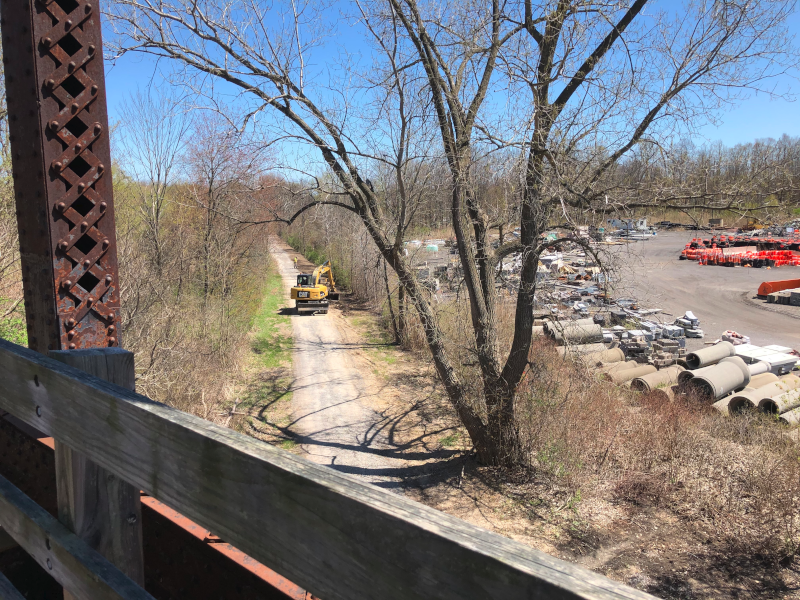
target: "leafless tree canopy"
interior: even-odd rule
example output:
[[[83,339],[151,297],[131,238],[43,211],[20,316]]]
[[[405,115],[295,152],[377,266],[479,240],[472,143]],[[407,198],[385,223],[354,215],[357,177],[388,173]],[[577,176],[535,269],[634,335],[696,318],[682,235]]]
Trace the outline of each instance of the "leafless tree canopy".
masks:
[[[556,218],[573,224],[588,214],[650,206],[685,208],[689,205],[750,211],[796,189],[796,181],[777,172],[782,162],[751,166],[736,177],[708,188],[692,177],[674,176],[675,155],[681,153],[680,139],[755,88],[781,94],[771,81],[797,62],[785,23],[796,4],[791,0],[689,0],[679,7],[666,3],[557,0],[538,2],[419,2],[415,0],[360,0],[328,6],[316,2],[117,0],[109,5],[109,21],[116,32],[113,53],[142,52],[172,60],[176,80],[200,94],[228,93],[249,109],[247,120],[269,134],[284,150],[283,169],[296,174],[291,192],[304,202],[291,214],[274,206],[270,220],[290,223],[312,207],[329,205],[356,214],[387,264],[394,270],[422,322],[437,372],[483,460],[497,464],[514,464],[519,451],[514,402],[519,384],[528,376],[535,275],[543,230]],[[474,339],[473,353],[482,388],[477,394],[456,371],[436,314],[402,252],[403,236],[433,189],[444,192],[463,270]],[[523,264],[511,342],[499,337],[495,283],[496,261],[510,252],[522,252]],[[520,239],[493,249],[488,241],[491,230],[520,227]],[[502,174],[509,185],[503,197],[487,193],[487,174]],[[355,35],[370,48],[366,57],[345,51]]]

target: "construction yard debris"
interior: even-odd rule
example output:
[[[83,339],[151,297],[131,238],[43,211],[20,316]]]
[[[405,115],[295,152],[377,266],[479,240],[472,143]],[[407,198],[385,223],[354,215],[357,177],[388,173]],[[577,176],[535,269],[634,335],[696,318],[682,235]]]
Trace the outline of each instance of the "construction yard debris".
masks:
[[[650,239],[658,232],[643,219],[608,220],[608,229],[584,227],[570,233],[546,232],[541,240],[554,243],[537,258],[533,334],[552,338],[565,359],[575,360],[604,378],[635,391],[659,395],[665,403],[683,395],[715,407],[721,414],[734,415],[743,410],[755,410],[787,416],[782,421],[793,425],[800,422],[800,392],[789,394],[800,379],[791,374],[797,367],[800,356],[791,348],[773,345],[755,346],[749,336],[730,327],[704,348],[689,350],[699,344],[693,340],[705,337],[700,320],[691,309],[667,314],[658,306],[642,306],[636,297],[615,297],[610,284],[624,275],[599,264],[591,248]],[[800,231],[784,229],[694,238],[685,247],[679,257],[706,265],[754,268],[800,267]],[[464,276],[452,240],[429,240],[409,240],[405,247],[415,265],[417,276],[434,295],[455,297]],[[524,259],[521,254],[512,254],[499,261],[495,286],[502,295],[515,296]],[[769,302],[800,305],[800,279],[763,283],[759,290]],[[519,236],[513,232],[491,244],[496,248]],[[660,228],[674,228],[674,224],[659,223]]]

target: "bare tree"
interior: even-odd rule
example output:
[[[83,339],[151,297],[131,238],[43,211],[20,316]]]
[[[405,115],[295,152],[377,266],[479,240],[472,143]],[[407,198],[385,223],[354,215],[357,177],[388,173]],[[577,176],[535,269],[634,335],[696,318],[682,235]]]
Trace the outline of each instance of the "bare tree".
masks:
[[[253,211],[256,207],[251,198],[261,187],[263,170],[268,164],[268,145],[260,143],[251,135],[235,129],[217,112],[203,114],[194,127],[191,138],[192,151],[187,155],[187,172],[190,179],[187,188],[188,209],[200,210],[202,224],[198,236],[197,248],[200,255],[198,262],[201,267],[198,274],[200,292],[204,303],[214,294],[227,295],[244,256],[250,251],[253,239],[241,235],[253,219]]]
[[[11,158],[8,127],[8,115],[5,86],[4,61],[0,49],[0,321],[7,319],[16,311],[22,313],[24,309],[22,302],[22,295],[15,202],[13,186]],[[23,326],[16,329],[24,329]]]
[[[144,91],[140,90],[125,101],[121,108],[121,124],[124,131],[116,139],[118,145],[117,154],[124,157],[125,175],[134,180],[133,192],[137,198],[142,219],[148,231],[147,237],[150,247],[150,261],[157,275],[163,273],[165,257],[163,222],[167,206],[170,187],[180,178],[180,162],[188,134],[192,126],[192,116],[187,105],[175,94],[155,94],[152,90]]]
[[[306,202],[291,214],[275,214],[274,220],[290,223],[312,208],[331,205],[356,214],[416,308],[438,374],[482,461],[510,466],[519,460],[520,445],[515,416],[516,390],[528,371],[536,265],[543,246],[540,236],[559,210],[567,221],[603,207],[607,196],[619,206],[643,206],[641,190],[612,180],[611,173],[637,148],[649,143],[659,148],[678,130],[711,113],[735,91],[755,87],[782,70],[791,47],[783,21],[795,6],[792,0],[700,0],[686,4],[676,15],[664,12],[643,13],[647,0],[617,3],[568,0],[530,2],[419,3],[415,0],[379,0],[357,3],[348,25],[358,23],[377,44],[373,59],[388,83],[360,96],[353,81],[369,81],[347,56],[330,58],[319,75],[310,65],[331,55],[325,36],[338,24],[313,3],[226,2],[178,0],[116,0],[108,16],[117,33],[116,52],[143,52],[174,60],[186,80],[207,77],[224,80],[251,99],[254,118],[266,112],[276,134],[314,148],[333,180],[324,180],[310,166],[299,169],[313,183],[304,190]],[[471,349],[483,389],[473,390],[456,368],[433,305],[402,251],[402,238],[408,224],[408,201],[393,204],[369,179],[383,164],[396,168],[399,191],[415,164],[368,129],[378,118],[375,101],[395,114],[401,133],[408,82],[434,119],[438,139],[427,154],[438,152],[448,172],[449,209],[468,295],[474,344]],[[499,337],[495,278],[498,261],[512,252],[522,252],[523,266],[511,343]],[[512,160],[506,171],[520,176],[513,210],[492,211],[475,172],[494,153]],[[511,226],[510,217],[518,219],[521,240],[491,248],[490,230]],[[661,198],[662,203],[681,205],[685,197]]]

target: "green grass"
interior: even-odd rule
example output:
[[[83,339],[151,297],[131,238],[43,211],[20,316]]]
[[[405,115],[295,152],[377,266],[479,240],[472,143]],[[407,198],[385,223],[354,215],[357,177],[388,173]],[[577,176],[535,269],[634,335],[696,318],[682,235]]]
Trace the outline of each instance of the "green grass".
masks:
[[[252,338],[251,348],[256,357],[257,366],[264,368],[275,368],[284,365],[291,360],[291,353],[293,344],[291,335],[283,332],[291,332],[291,322],[288,314],[281,314],[281,309],[287,308],[282,278],[279,273],[269,273],[267,280],[263,301],[254,321],[254,334]]]
[[[286,440],[285,440],[280,443],[280,447],[285,450],[291,450],[297,445],[295,441],[293,440],[288,439]]]
[[[6,317],[0,320],[0,338],[2,338],[22,346],[27,346],[28,342],[24,308],[21,303],[14,311]],[[3,305],[8,299],[0,298],[0,309]],[[1,309],[5,313],[6,308]]]
[[[253,414],[245,420],[252,426],[256,420],[268,423],[275,417],[274,409],[285,407],[292,397],[292,350],[291,321],[288,311],[284,311],[288,304],[282,278],[272,267],[264,285],[261,305],[253,321],[250,342],[251,353],[247,388],[241,398],[239,409],[246,412],[255,411],[258,415]]]
[[[454,433],[443,438],[440,441],[441,446],[446,447],[450,447],[456,445],[458,442],[460,437],[458,432],[454,432]]]

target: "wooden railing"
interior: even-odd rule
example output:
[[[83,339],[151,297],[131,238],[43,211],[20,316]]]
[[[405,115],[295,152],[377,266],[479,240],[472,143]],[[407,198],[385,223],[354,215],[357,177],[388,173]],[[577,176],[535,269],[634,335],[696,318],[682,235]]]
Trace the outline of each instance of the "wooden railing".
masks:
[[[342,473],[167,406],[22,347],[0,340],[0,407],[128,483],[148,493],[324,600],[366,598],[399,599],[644,598],[648,595]],[[148,593],[4,479],[0,481],[0,525],[67,590],[78,598],[150,598]],[[0,577],[0,597],[14,597],[6,582]]]

